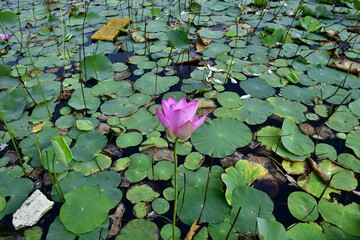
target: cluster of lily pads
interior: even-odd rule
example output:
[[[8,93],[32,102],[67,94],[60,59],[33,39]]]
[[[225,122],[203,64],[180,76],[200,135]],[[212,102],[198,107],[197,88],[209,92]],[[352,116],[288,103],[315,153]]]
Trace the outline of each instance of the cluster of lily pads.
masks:
[[[162,98],[199,100],[198,116],[208,115],[208,120],[194,132],[190,139],[180,142],[177,151],[179,158],[179,182],[177,208],[178,226],[175,239],[252,239],[277,240],[288,239],[351,240],[360,238],[360,213],[358,179],[360,168],[360,79],[359,0],[270,1],[266,0],[200,0],[156,1],[152,0],[30,1],[19,0],[0,2],[0,56],[0,120],[0,236],[24,235],[25,239],[154,239],[172,239],[171,209],[175,198],[173,145],[175,140],[167,136],[156,115]],[[17,232],[8,225],[11,216],[35,189],[39,189],[50,199],[58,203],[42,223]],[[91,42],[90,36],[113,18],[131,18],[128,28],[120,28],[121,34],[114,43],[102,41]],[[282,222],[277,220],[275,197],[288,187],[291,195],[286,196],[287,213],[294,220]]]

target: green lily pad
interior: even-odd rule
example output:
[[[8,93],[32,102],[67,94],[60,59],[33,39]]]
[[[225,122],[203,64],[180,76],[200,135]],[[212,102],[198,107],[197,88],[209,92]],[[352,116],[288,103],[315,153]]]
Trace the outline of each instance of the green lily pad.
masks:
[[[250,94],[252,97],[257,98],[265,98],[273,96],[275,94],[275,90],[270,86],[268,85],[266,81],[262,80],[263,79],[256,77],[258,78],[252,78],[245,81],[240,82],[240,87],[247,93],[245,94]]]
[[[116,145],[120,147],[121,148],[125,148],[139,145],[142,141],[143,139],[142,135],[138,132],[130,132],[121,135],[117,137],[116,141]]]
[[[184,167],[190,170],[194,170],[198,169],[201,165],[201,164],[204,159],[203,155],[198,152],[192,152],[186,156],[184,164]]]
[[[121,124],[123,124],[126,128],[139,130],[143,135],[153,131],[158,124],[158,122],[157,118],[150,113],[145,109],[141,108],[134,114],[129,117],[121,118]]]
[[[358,99],[353,102],[349,103],[349,109],[353,114],[359,118],[360,118],[360,99]]]
[[[141,218],[139,219],[146,217],[147,213],[147,207],[146,203],[142,202],[138,202],[140,203],[136,203],[133,208],[133,212],[136,218]]]
[[[259,190],[252,188],[248,186],[243,186],[235,189],[233,193],[232,199],[233,207],[230,214],[231,218],[231,222],[235,222],[234,227],[239,233],[244,234],[255,234],[257,229],[257,218],[271,219],[273,217],[272,214],[273,208],[274,206],[272,201],[269,196],[265,193]],[[236,215],[239,218],[235,219]],[[238,210],[240,212],[238,215]]]
[[[120,97],[106,101],[104,104],[101,105],[101,112],[107,115],[114,115],[120,117],[128,116],[129,115],[134,112],[138,109],[138,105],[133,103],[130,103],[128,98],[122,97]]]
[[[190,226],[200,215],[201,209],[204,208],[203,212],[198,222],[204,222],[215,223],[223,221],[228,214],[229,208],[224,197],[223,186],[219,178],[210,175],[210,181],[208,186],[206,186],[209,169],[207,168],[201,168],[194,172],[184,169],[180,170],[184,173],[186,180],[186,188],[182,185],[179,186],[180,191],[178,203],[179,219]],[[183,183],[184,179],[179,179],[179,183]],[[206,190],[206,201],[204,204],[205,192]]]
[[[148,72],[140,77],[140,78],[136,80],[135,84],[135,88],[139,90],[142,93],[150,95],[157,95],[168,91],[170,87],[178,83],[179,79],[178,77],[172,76],[167,76],[163,77],[155,75],[153,72]]]
[[[169,47],[174,48],[178,50],[184,50],[188,49],[190,44],[190,40],[189,40],[186,32],[185,31],[177,30],[171,30],[173,31],[169,31],[166,33],[167,37],[167,43],[171,46]]]
[[[75,122],[77,129],[78,129],[82,131],[89,131],[93,129],[94,127],[91,121],[89,120],[78,120]]]
[[[269,102],[258,99],[254,99],[250,98],[252,99],[247,99],[243,100],[243,105],[240,107],[237,119],[242,120],[249,124],[254,125],[264,123],[267,119],[273,112],[273,107]]]
[[[161,229],[160,234],[162,239],[165,240],[180,240],[181,231],[180,230],[178,227],[175,227],[175,239],[173,238],[172,231],[172,224],[167,224]]]
[[[198,31],[198,33],[201,37],[209,39],[219,39],[223,37],[225,33],[221,31],[214,31],[206,28],[202,28],[202,29]]]
[[[235,92],[226,91],[221,93],[217,96],[217,101],[223,106],[229,108],[237,108],[241,106],[242,104],[242,100],[241,100],[239,95]]]
[[[136,185],[132,187],[127,191],[126,196],[127,199],[134,204],[138,203],[139,202],[150,202],[157,198],[160,194],[154,191],[152,188],[145,184],[141,184],[143,185]]]
[[[346,147],[348,147],[352,149],[357,157],[360,157],[360,140],[359,142],[360,136],[360,131],[351,131],[348,135],[345,143]]]
[[[226,184],[226,190],[225,195],[227,202],[232,206],[232,199],[233,191],[238,187],[249,185],[255,181],[255,180],[261,178],[269,172],[260,164],[250,162],[246,160],[241,160],[236,163],[235,167],[228,167],[225,171],[221,176],[222,181]]]
[[[155,223],[142,219],[134,219],[127,223],[122,229],[119,236],[116,237],[116,240],[126,240],[130,239],[139,240],[144,239],[151,240],[155,240],[159,239],[159,232],[158,228]]]
[[[273,147],[278,145],[280,140],[280,134],[281,130],[282,129],[271,126],[265,126],[267,127],[263,127],[260,131],[258,131],[256,135],[258,140],[262,145],[266,145],[266,149],[270,151]]]
[[[337,161],[340,163],[348,167],[354,171],[354,172],[359,173],[360,173],[360,162],[354,155],[347,153],[343,153],[339,155],[338,154]]]
[[[345,206],[335,201],[330,203],[327,199],[322,199],[319,203],[318,207],[321,214],[324,220],[337,226],[346,232],[352,235],[356,236],[360,236],[360,231],[359,227],[360,221],[360,208],[358,203],[352,203]]]
[[[357,240],[358,238],[358,237],[347,233],[340,228],[339,228],[336,226],[324,221],[321,224],[325,234],[326,240]]]
[[[70,99],[68,103],[69,105],[70,106],[77,110],[88,109],[91,111],[95,111],[100,105],[100,99],[94,96],[90,93],[90,89],[86,88],[84,90],[84,94],[85,98],[84,99],[81,90],[75,90],[72,94]]]
[[[155,212],[159,214],[164,214],[170,209],[170,205],[168,201],[163,198],[158,198],[154,200],[151,205]]]
[[[153,168],[149,168],[148,171],[148,176],[149,180],[169,180],[173,175],[173,171],[174,165],[172,162],[166,161],[159,161]]]
[[[111,62],[107,57],[103,55],[97,54],[98,55],[93,55],[85,57],[85,59],[81,61],[81,67],[86,81],[92,78],[97,79],[95,80],[101,81],[111,77],[113,77],[114,73],[113,67]]]
[[[258,227],[259,231],[259,235],[261,240],[271,240],[275,239],[280,240],[287,240],[286,230],[282,224],[276,221],[271,219],[257,218]]]
[[[208,225],[208,229],[209,233],[212,238],[212,239],[217,240],[226,239],[227,235],[231,228],[231,223],[229,219],[227,218],[222,222],[214,224],[210,224]],[[236,229],[232,229],[229,235],[228,240],[237,240],[238,238],[237,234],[235,230]]]
[[[306,121],[306,119],[304,115],[304,113],[307,109],[305,106],[299,103],[290,101],[280,97],[271,97],[266,100],[268,101],[273,105],[274,109],[274,114],[275,114],[281,117],[288,118],[296,122],[296,123],[300,123]]]
[[[333,188],[341,190],[348,191],[354,190],[357,186],[357,180],[353,172],[347,169],[341,167],[333,163],[329,160],[323,160],[319,165],[320,169],[330,177],[332,177],[330,182],[330,186]]]
[[[108,211],[112,208],[112,204],[111,199],[104,194],[100,193],[97,186],[81,186],[73,191],[64,195],[66,201],[60,210],[60,219],[63,223],[66,229],[76,234],[81,234],[92,231],[102,224],[106,219],[108,215]]]
[[[321,143],[316,145],[315,153],[319,159],[325,159],[327,158],[332,160],[336,160],[337,156],[337,154],[336,149],[332,146],[328,144]]]
[[[281,88],[280,92],[282,96],[289,100],[294,100],[302,102],[307,104],[312,103],[315,96],[319,96],[320,94],[320,92],[318,88],[313,88],[309,87],[307,88],[303,88],[293,85],[289,85],[282,88]]]
[[[293,192],[289,195],[288,200],[288,207],[292,215],[298,219],[302,221],[315,221],[318,217],[319,215],[317,207],[317,202],[314,197],[304,192],[302,192],[296,191],[298,192]]]
[[[340,191],[327,186],[324,183],[318,176],[315,172],[311,172],[310,175],[304,176],[304,175],[298,178],[298,185],[307,192],[318,198],[323,194],[322,196],[324,198],[330,198],[330,193],[340,193]],[[324,189],[326,189],[324,193],[323,193]]]
[[[16,178],[14,179],[8,178],[6,179],[1,179],[0,194],[0,196],[4,198],[8,198],[7,202],[5,203],[6,205],[2,211],[0,211],[0,219],[2,219],[5,215],[14,213],[21,205],[27,199],[28,195],[33,188],[34,186],[33,182],[29,179],[25,178]],[[2,173],[4,176],[5,178],[5,174]]]
[[[326,240],[325,236],[322,231],[322,228],[317,224],[313,222],[309,222],[311,223],[300,223],[296,225],[295,225],[287,231],[287,234],[290,239],[295,240],[304,240],[311,239]]]
[[[95,131],[91,131],[86,133],[85,133],[78,136],[77,139],[75,146],[71,149],[73,154],[73,158],[78,161],[90,161],[101,151],[103,147],[105,147],[107,143],[107,139],[106,136]]]
[[[250,129],[244,124],[239,121],[234,119],[224,118],[218,118],[207,122],[201,126],[192,134],[191,141],[196,149],[201,153],[211,156],[221,158],[230,155],[235,152],[236,148],[243,147],[250,143],[252,136]]]
[[[307,135],[303,134],[299,127],[296,125],[294,121],[287,119],[285,119],[282,126],[281,135],[281,140],[283,145],[287,150],[296,155],[302,156],[303,155],[309,154],[313,152],[315,147],[313,141]]]
[[[359,124],[359,122],[357,118],[352,114],[348,112],[338,111],[337,111],[330,117],[326,123],[327,126],[336,131],[341,132],[348,132],[352,131],[355,126]]]

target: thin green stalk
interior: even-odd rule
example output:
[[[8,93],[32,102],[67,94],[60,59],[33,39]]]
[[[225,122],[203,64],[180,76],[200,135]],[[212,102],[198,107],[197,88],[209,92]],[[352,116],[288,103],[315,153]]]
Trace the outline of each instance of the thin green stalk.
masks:
[[[24,173],[25,175],[26,173],[23,162],[21,158],[20,152],[18,148],[18,144],[15,137],[7,123],[7,122],[1,110],[0,111],[0,119],[4,124],[9,134],[13,145],[17,156],[19,160],[20,165]]]
[[[51,172],[50,169],[50,165],[49,161],[48,152],[49,151],[45,150],[46,154],[46,158],[48,170],[48,173],[51,181],[54,188],[57,193],[57,194],[62,202],[66,202],[63,199],[63,197],[60,192],[58,188],[57,187],[54,177]],[[53,174],[56,175],[56,173]],[[54,163],[54,158],[53,161]]]
[[[227,80],[229,78],[232,66],[233,66],[233,62],[235,53],[237,47],[238,41],[238,29],[239,23],[239,19],[237,16],[236,21],[236,35],[235,44],[234,48],[233,53],[231,56],[231,59],[229,68],[227,72],[226,78],[225,79]]]
[[[178,191],[178,167],[177,169],[178,163],[177,148],[178,146],[179,138],[177,138],[175,139],[174,148],[174,179],[175,195],[173,212],[172,227],[172,239],[175,240],[176,218],[177,220],[177,209]]]
[[[45,96],[43,89],[41,85],[37,70],[34,63],[32,56],[30,52],[29,46],[27,46],[27,49],[28,53],[32,66],[35,71],[34,71],[36,79],[37,79],[37,83],[38,83],[41,94],[47,111],[48,113],[49,118],[53,117],[52,116],[49,109]]]

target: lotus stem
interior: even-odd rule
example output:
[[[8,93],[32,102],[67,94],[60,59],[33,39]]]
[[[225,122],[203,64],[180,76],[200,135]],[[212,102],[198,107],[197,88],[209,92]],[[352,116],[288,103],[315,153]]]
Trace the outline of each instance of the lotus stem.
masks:
[[[176,218],[177,218],[177,209],[178,191],[178,168],[177,170],[178,161],[177,150],[179,138],[177,138],[175,139],[174,148],[174,179],[175,195],[173,212],[172,229],[172,239],[175,240]]]

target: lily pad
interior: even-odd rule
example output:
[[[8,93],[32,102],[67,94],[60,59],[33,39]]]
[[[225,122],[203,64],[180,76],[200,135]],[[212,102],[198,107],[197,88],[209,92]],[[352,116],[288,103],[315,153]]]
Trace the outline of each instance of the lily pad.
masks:
[[[232,199],[233,205],[230,216],[233,223],[235,221],[234,227],[239,233],[244,234],[255,234],[257,226],[257,218],[271,219],[274,206],[272,201],[269,196],[265,193],[259,190],[252,188],[248,186],[237,187],[234,191]],[[235,219],[237,215],[239,218]],[[239,210],[241,212],[238,214]]]
[[[261,218],[257,218],[258,227],[259,231],[260,239],[263,240],[271,240],[275,239],[280,240],[287,240],[286,230],[282,224],[274,220]]]
[[[111,62],[107,57],[103,55],[97,54],[98,55],[93,55],[85,57],[85,58],[81,63],[81,67],[86,81],[92,78],[97,79],[95,80],[101,81],[114,76],[114,72],[113,67]]]
[[[221,158],[231,154],[235,152],[236,148],[243,147],[250,143],[252,136],[250,129],[244,124],[239,121],[234,119],[224,118],[219,118],[209,121],[208,121],[197,129],[193,134],[191,138],[191,141],[196,149],[201,153],[209,155],[209,156]]]
[[[281,117],[285,117],[290,119],[296,122],[296,123],[300,123],[306,121],[306,119],[304,115],[304,113],[307,109],[305,106],[299,103],[290,101],[285,99],[285,98],[276,97],[273,97],[266,99],[273,105],[274,109],[274,114],[275,114]]]
[[[225,197],[226,197],[228,203],[232,206],[232,199],[233,191],[238,187],[249,185],[256,180],[264,176],[269,172],[260,164],[250,162],[246,160],[241,160],[236,163],[235,167],[228,167],[225,171],[221,176],[222,181],[225,183],[226,187]]]
[[[336,131],[341,132],[348,132],[352,131],[355,126],[359,124],[359,122],[357,118],[349,112],[337,111],[332,115],[326,123],[327,126]]]
[[[136,185],[132,187],[127,191],[126,196],[128,200],[134,204],[138,203],[139,202],[150,202],[158,197],[159,197],[159,193],[155,192],[152,188],[145,184],[141,184],[143,185]]]
[[[123,227],[121,231],[119,236],[116,237],[116,240],[126,240],[130,239],[139,240],[143,239],[152,240],[157,240],[159,237],[159,232],[158,228],[155,223],[142,219],[136,219],[132,220]]]
[[[61,207],[60,212],[60,219],[64,224],[65,228],[72,232],[76,234],[81,234],[92,231],[102,224],[106,219],[108,215],[108,211],[111,209],[112,205],[111,199],[104,194],[100,193],[97,186],[82,186],[69,193],[65,194],[65,204]]]
[[[125,148],[138,145],[142,142],[143,138],[141,134],[138,132],[130,132],[121,135],[117,137],[116,141],[116,145],[120,147],[121,148]]]
[[[317,207],[317,201],[310,195],[304,192],[300,192],[298,191],[290,194],[288,198],[288,207],[292,215],[298,219],[298,220],[305,221],[315,221],[318,217],[319,215]]]
[[[250,94],[252,97],[257,98],[267,98],[272,96],[275,94],[275,90],[270,86],[268,85],[266,81],[262,79],[257,77],[258,78],[252,78],[245,81],[240,82],[240,87],[247,93],[245,94]]]
[[[321,214],[324,220],[337,226],[346,232],[352,235],[356,236],[360,236],[360,231],[359,227],[360,221],[360,208],[358,203],[352,203],[345,206],[335,201],[330,203],[327,199],[322,199],[319,203],[318,207]]]
[[[322,231],[322,228],[317,224],[313,222],[309,222],[311,223],[300,223],[296,225],[295,225],[290,229],[287,232],[288,237],[293,240],[305,240],[309,239],[326,240],[325,236]]]
[[[294,121],[287,119],[285,119],[283,123],[283,124],[281,132],[281,140],[283,145],[287,150],[296,155],[303,156],[301,155],[309,154],[313,152],[315,147],[313,142],[307,135],[303,134],[299,127],[296,125]]]
[[[73,158],[78,161],[90,161],[101,151],[103,147],[105,147],[107,142],[107,138],[103,135],[95,131],[91,131],[86,133],[85,133],[78,136],[77,139],[75,146],[71,149],[73,154]]]
[[[351,131],[348,135],[346,140],[345,145],[350,148],[354,151],[356,156],[359,157],[360,157],[360,140],[359,142],[360,136],[360,131]]]
[[[273,112],[273,107],[269,102],[258,99],[247,99],[243,100],[243,105],[240,107],[239,112],[237,119],[242,120],[243,120],[247,123],[253,125],[264,123],[267,119]]]

